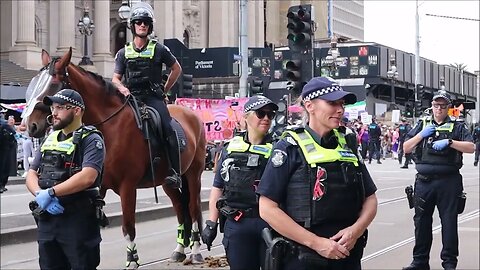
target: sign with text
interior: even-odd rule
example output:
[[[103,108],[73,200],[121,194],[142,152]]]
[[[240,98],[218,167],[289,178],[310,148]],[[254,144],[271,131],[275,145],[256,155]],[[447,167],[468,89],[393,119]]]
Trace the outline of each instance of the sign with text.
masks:
[[[176,104],[178,105],[187,107],[193,110],[199,118],[203,121],[207,140],[211,141],[218,140],[224,140],[232,138],[234,134],[234,129],[241,120],[243,116],[243,111],[244,105],[249,98],[235,98],[226,100],[222,99],[208,99],[186,98],[176,98]]]

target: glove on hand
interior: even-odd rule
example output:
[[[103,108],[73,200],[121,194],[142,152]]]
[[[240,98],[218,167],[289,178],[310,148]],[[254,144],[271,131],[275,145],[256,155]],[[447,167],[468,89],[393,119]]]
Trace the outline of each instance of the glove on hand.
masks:
[[[449,144],[449,140],[447,139],[443,139],[441,140],[440,140],[433,142],[432,148],[438,151],[445,149]]]
[[[419,133],[422,138],[424,138],[428,137],[434,133],[435,131],[435,126],[432,124],[425,126],[420,133]]]
[[[46,209],[50,214],[54,215],[58,215],[63,213],[64,212],[64,208],[60,203],[57,197],[54,197],[50,203],[47,207]]]
[[[49,205],[53,198],[48,194],[48,190],[47,189],[43,189],[39,191],[36,196],[35,199],[41,209],[46,209],[48,205]]]
[[[203,243],[205,243],[207,246],[208,251],[210,251],[211,247],[213,242],[216,237],[217,233],[217,228],[218,224],[212,221],[208,220],[206,221],[206,225],[201,235]]]

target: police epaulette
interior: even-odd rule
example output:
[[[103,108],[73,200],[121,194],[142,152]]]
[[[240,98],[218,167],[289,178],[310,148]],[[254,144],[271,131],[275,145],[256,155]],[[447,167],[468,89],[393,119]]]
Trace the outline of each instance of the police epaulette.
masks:
[[[97,130],[95,126],[90,125],[88,126],[83,126],[82,128],[82,132],[84,131],[89,132]]]
[[[158,40],[156,39],[150,39],[150,41],[154,43],[158,43]]]

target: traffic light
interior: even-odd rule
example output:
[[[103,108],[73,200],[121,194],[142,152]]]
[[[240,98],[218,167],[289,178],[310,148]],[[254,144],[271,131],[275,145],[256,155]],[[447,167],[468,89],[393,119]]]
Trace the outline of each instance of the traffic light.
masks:
[[[183,74],[182,72],[182,87],[183,85],[182,92],[182,96],[185,97],[192,97],[193,95],[193,75],[191,74]]]
[[[287,16],[288,20],[287,29],[288,27],[288,33],[287,37],[289,44],[290,50],[298,52],[309,50],[312,48],[313,33],[311,15],[311,5],[297,5],[295,6],[291,6],[288,10]]]
[[[263,93],[264,87],[263,85],[264,83],[262,79],[258,77],[250,77],[249,84],[249,96],[251,96],[261,94]]]
[[[186,97],[188,98],[193,96],[193,75],[191,74],[186,74],[182,73],[178,78],[171,91],[173,93],[177,93],[179,98],[180,97]]]
[[[303,88],[303,86],[307,83],[303,81],[302,62],[302,60],[298,59],[294,59],[296,60],[290,60],[286,63],[286,67],[287,71],[286,78],[289,80],[288,85],[288,90],[292,91],[294,95],[299,96]]]
[[[417,98],[420,99],[427,98],[426,93],[426,92],[423,85],[421,84],[417,84],[416,87],[417,94]]]
[[[413,117],[413,107],[411,102],[406,102],[405,104],[404,117],[408,117],[409,118]]]
[[[423,114],[423,110],[424,110],[422,105],[422,101],[420,100],[416,100],[414,104],[414,109],[415,117],[419,117]]]

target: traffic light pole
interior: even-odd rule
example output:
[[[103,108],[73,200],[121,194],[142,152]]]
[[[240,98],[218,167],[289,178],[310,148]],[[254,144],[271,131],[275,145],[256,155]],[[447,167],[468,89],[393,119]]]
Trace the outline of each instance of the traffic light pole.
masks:
[[[416,4],[415,29],[415,59],[415,82],[414,89],[415,103],[418,99],[418,90],[417,88],[420,82],[420,48],[419,17],[418,9],[419,5],[418,0],[416,0]],[[416,122],[415,112],[413,116],[414,123],[417,123]]]
[[[247,97],[247,90],[248,68],[248,8],[247,3],[248,5],[248,0],[240,0],[239,2],[240,8],[239,6],[240,16],[240,27],[239,31],[240,35],[239,40],[240,44],[241,66],[241,74],[239,82],[239,97]]]

